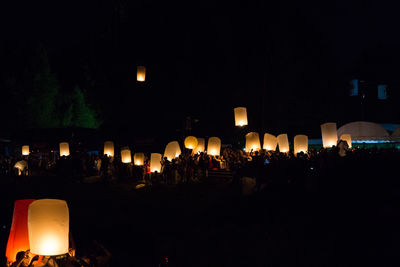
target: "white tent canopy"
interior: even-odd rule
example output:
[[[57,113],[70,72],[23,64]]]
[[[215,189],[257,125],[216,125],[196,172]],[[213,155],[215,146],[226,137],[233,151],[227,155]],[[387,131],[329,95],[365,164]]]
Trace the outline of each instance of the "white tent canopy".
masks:
[[[343,134],[350,134],[352,139],[353,140],[358,141],[377,140],[375,141],[381,140],[385,140],[387,141],[391,140],[389,133],[379,124],[371,122],[359,121],[348,123],[339,128],[337,132],[339,138]]]

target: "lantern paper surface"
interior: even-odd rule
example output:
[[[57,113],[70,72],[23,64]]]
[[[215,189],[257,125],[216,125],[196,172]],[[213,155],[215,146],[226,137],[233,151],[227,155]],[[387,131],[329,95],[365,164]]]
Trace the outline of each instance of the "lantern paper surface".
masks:
[[[244,126],[248,125],[247,115],[247,111],[245,107],[236,107],[235,109],[234,107],[235,122],[235,126]]]
[[[198,139],[196,137],[192,136],[187,136],[184,141],[185,148],[189,149],[193,149],[197,147],[198,143]]]
[[[302,153],[307,153],[308,149],[308,137],[305,135],[296,135],[294,138],[294,154],[297,155],[297,153],[304,152]]]
[[[274,135],[267,133],[265,133],[264,136],[263,145],[263,149],[267,150],[268,151],[275,151],[278,143],[277,139]]]
[[[146,81],[145,80],[146,73],[146,69],[145,66],[138,66],[137,69],[137,81],[142,82]]]
[[[29,145],[25,145],[23,146],[22,147],[22,155],[27,156],[25,155],[29,155]]]
[[[193,153],[197,154],[196,153],[204,152],[205,150],[205,139],[203,138],[196,138],[198,139],[198,143],[196,147],[193,151]]]
[[[211,137],[208,139],[207,154],[210,155],[215,156],[219,156],[220,154],[221,145],[221,141],[220,138],[216,137]]]
[[[60,156],[69,156],[70,154],[69,146],[68,142],[62,142],[59,144],[60,152]]]
[[[350,148],[352,147],[352,143],[351,134],[342,134],[340,137],[340,139],[346,141],[348,145],[349,149]]]
[[[9,236],[6,249],[6,256],[9,262],[13,262],[16,261],[16,256],[19,251],[25,251],[30,248],[29,244],[28,225],[28,208],[31,203],[36,200],[32,199],[26,199],[20,200],[15,201],[12,222]]]
[[[134,164],[138,166],[140,166],[144,165],[144,163],[145,157],[143,153],[135,153],[134,156]]]
[[[323,145],[324,148],[328,148],[338,144],[337,143],[337,130],[336,123],[323,123],[325,124],[321,124],[321,130]]]
[[[30,249],[33,254],[44,255],[46,256],[57,255],[68,253],[69,243],[69,212],[67,203],[63,200],[53,199],[41,199],[33,202],[29,205],[28,212],[28,226]]]
[[[158,153],[151,153],[150,164],[150,171],[152,172],[156,172],[156,170],[159,174],[161,171],[161,163],[162,155]]]
[[[132,159],[131,156],[131,152],[129,148],[124,148],[122,149],[121,150],[121,161],[124,163],[131,163]]]
[[[259,134],[255,132],[251,132],[246,135],[245,152],[255,151],[259,151],[261,148]]]
[[[279,151],[285,153],[289,152],[289,145],[288,138],[287,134],[281,134],[277,136],[278,145],[279,147]]]
[[[168,143],[165,149],[164,153],[164,157],[168,157],[166,158],[170,161],[175,158],[179,157],[180,153],[181,155],[181,150],[178,142],[177,141],[173,141],[169,143]]]
[[[104,155],[106,155],[110,157],[114,157],[114,143],[111,141],[106,141],[104,144]]]

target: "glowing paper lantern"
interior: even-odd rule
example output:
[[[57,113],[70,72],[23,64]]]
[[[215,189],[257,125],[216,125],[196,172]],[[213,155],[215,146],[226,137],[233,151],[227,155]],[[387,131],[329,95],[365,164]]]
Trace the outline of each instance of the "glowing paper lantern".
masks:
[[[22,147],[22,155],[27,156],[25,155],[29,155],[29,145],[25,145],[23,146]]]
[[[32,199],[26,199],[20,200],[15,201],[12,222],[6,250],[6,256],[9,262],[16,262],[16,256],[19,251],[25,251],[30,248],[29,244],[28,225],[27,220],[28,222],[28,208],[31,203],[36,200]]]
[[[104,144],[104,155],[106,155],[110,157],[114,157],[114,143],[111,141],[106,141]]]
[[[178,142],[177,141],[173,141],[169,143],[168,143],[165,149],[164,153],[164,157],[168,157],[166,158],[170,161],[173,159],[177,157],[181,154],[181,150]]]
[[[349,148],[353,147],[352,146],[352,142],[351,135],[349,134],[343,134],[340,136],[340,140],[343,140],[347,142]]]
[[[161,171],[161,163],[162,155],[158,153],[151,153],[150,164],[150,171],[152,172],[156,172],[156,170],[159,174]]]
[[[267,150],[268,151],[275,151],[278,142],[276,137],[275,136],[268,133],[265,133],[264,136],[263,145],[263,149]]]
[[[124,148],[122,149],[121,150],[121,161],[124,163],[131,163],[132,159],[131,156],[131,152],[129,148]]]
[[[255,151],[259,151],[261,148],[259,136],[259,134],[255,132],[251,132],[246,135],[245,151],[248,152],[252,151],[251,150]]]
[[[325,123],[320,125],[321,129],[321,130],[323,145],[324,148],[328,148],[338,144],[337,143],[337,130],[336,123]]]
[[[289,145],[288,138],[287,134],[281,134],[277,136],[278,145],[279,147],[279,151],[285,153],[289,152]]]
[[[59,255],[68,253],[69,243],[69,212],[67,203],[63,200],[53,199],[41,199],[33,202],[29,205],[28,212],[28,229],[29,235],[30,251],[34,254],[50,256],[53,255]]]
[[[138,166],[140,166],[144,165],[144,163],[145,157],[143,153],[135,153],[134,156],[134,164]]]
[[[68,142],[62,142],[59,144],[60,152],[60,156],[68,156],[70,155],[69,146]]]
[[[219,156],[220,154],[221,145],[221,141],[220,138],[216,137],[211,137],[208,139],[207,154],[210,155],[215,156]]]
[[[18,175],[21,175],[23,171],[28,168],[28,164],[25,160],[21,160],[21,161],[16,162],[14,166],[14,168],[18,169]]]
[[[198,143],[198,139],[196,137],[192,136],[187,136],[184,141],[185,148],[189,149],[193,149],[197,147]]]
[[[307,153],[308,149],[308,137],[305,135],[296,135],[294,138],[294,154],[297,155],[297,153],[304,152],[302,153]]]
[[[138,66],[137,69],[137,81],[142,82],[146,81],[145,80],[146,73],[146,69],[145,66]]]
[[[235,109],[234,107],[235,122],[235,126],[244,126],[248,125],[247,115],[247,111],[245,107],[236,107]]]
[[[205,139],[203,138],[197,138],[198,142],[198,143],[194,150],[193,149],[193,153],[200,153],[205,151]]]

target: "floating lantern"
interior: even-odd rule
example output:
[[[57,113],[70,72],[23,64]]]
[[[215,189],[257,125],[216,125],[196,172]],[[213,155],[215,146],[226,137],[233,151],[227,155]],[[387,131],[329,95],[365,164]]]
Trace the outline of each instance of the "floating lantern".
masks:
[[[137,69],[137,81],[142,82],[146,81],[145,80],[146,73],[146,69],[145,66],[138,66]]]
[[[197,147],[198,143],[198,139],[196,137],[192,136],[187,136],[184,141],[185,148],[189,149],[193,149]]]
[[[214,156],[219,156],[220,154],[221,145],[221,141],[220,138],[216,137],[211,137],[208,139],[207,154]]]
[[[151,153],[150,164],[150,171],[152,172],[156,172],[156,170],[159,174],[161,171],[161,165],[162,155],[158,153]]]
[[[193,153],[200,153],[205,151],[205,139],[203,138],[197,138],[198,142],[198,143],[194,150],[193,149]]]
[[[288,138],[287,134],[281,134],[277,136],[278,145],[279,147],[279,151],[285,153],[289,152],[289,145]]]
[[[70,154],[69,146],[68,142],[62,142],[59,144],[60,152],[60,156],[69,156]]]
[[[26,199],[22,200],[16,200],[14,205],[14,209],[11,227],[6,249],[6,256],[9,262],[16,262],[16,256],[19,251],[25,251],[30,248],[29,244],[28,225],[27,223],[28,219],[28,208],[31,203],[36,200],[32,199]]]
[[[234,107],[235,125],[236,126],[244,126],[248,125],[247,115],[247,111],[245,107],[236,107],[235,109]]]
[[[352,146],[352,142],[351,135],[349,134],[343,134],[340,136],[340,140],[343,140],[347,142],[349,148],[353,147]]]
[[[338,144],[337,143],[337,130],[336,123],[325,123],[320,125],[321,129],[321,130],[323,145],[324,148],[328,148]]]
[[[18,175],[21,175],[23,171],[24,172],[28,167],[28,163],[24,160],[19,160],[21,161],[16,162],[14,166],[14,168],[18,169]]]
[[[164,153],[164,157],[168,157],[166,158],[170,161],[175,158],[179,157],[180,153],[181,155],[181,150],[178,142],[177,141],[173,141],[169,143],[168,143],[165,149]]]
[[[143,153],[135,153],[134,156],[134,164],[138,166],[140,166],[144,165],[144,163],[145,157]]]
[[[131,163],[132,159],[131,156],[131,152],[129,148],[122,148],[121,151],[121,161],[124,163]]]
[[[259,134],[255,132],[251,132],[246,135],[245,151],[247,152],[254,151],[259,151],[261,148],[259,136]]]
[[[28,212],[28,230],[29,236],[30,252],[34,254],[49,256],[54,255],[59,255],[68,253],[69,243],[69,212],[67,203],[63,200],[53,199],[41,199],[33,202],[29,205]]]
[[[111,141],[106,141],[104,144],[104,155],[106,155],[110,157],[114,157],[114,143]]]
[[[22,155],[26,156],[29,155],[30,151],[29,153],[29,145],[26,145],[22,146]]]
[[[275,136],[268,133],[265,133],[264,136],[263,145],[263,149],[267,150],[268,151],[275,151],[278,142],[276,137]]]
[[[308,137],[305,135],[296,135],[294,138],[294,154],[297,155],[297,153],[304,152],[302,153],[307,153],[308,149]]]

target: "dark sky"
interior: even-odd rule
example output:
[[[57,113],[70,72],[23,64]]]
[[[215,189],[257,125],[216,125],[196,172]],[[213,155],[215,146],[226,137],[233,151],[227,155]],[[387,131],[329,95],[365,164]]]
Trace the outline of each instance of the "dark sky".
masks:
[[[213,1],[185,4],[169,1],[133,1],[105,0],[101,1],[44,1],[14,2],[0,8],[2,31],[1,37],[4,63],[14,59],[9,52],[23,51],[18,60],[24,63],[23,56],[29,57],[29,49],[40,43],[47,51],[51,67],[65,91],[77,85],[86,89],[90,103],[101,110],[105,128],[117,128],[141,131],[140,127],[150,130],[173,131],[182,127],[187,115],[200,121],[192,126],[197,135],[224,135],[233,129],[233,106],[247,106],[250,121],[249,130],[261,130],[275,132],[301,129],[305,125],[314,125],[318,128],[321,121],[344,119],[335,117],[341,108],[333,99],[345,96],[350,78],[358,78],[397,85],[399,69],[399,44],[397,6],[379,1],[332,1],[328,4],[299,1],[283,1],[267,3],[263,1],[228,1],[224,4],[217,4]],[[141,64],[147,66],[147,81],[143,85],[135,81],[136,66]]]

